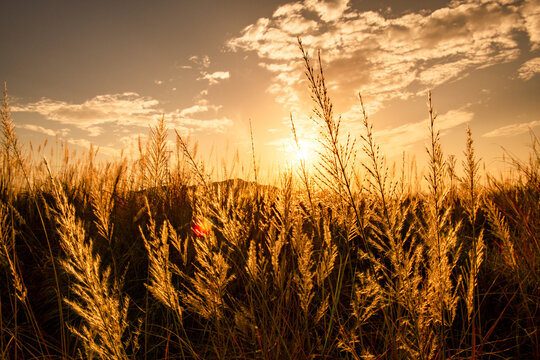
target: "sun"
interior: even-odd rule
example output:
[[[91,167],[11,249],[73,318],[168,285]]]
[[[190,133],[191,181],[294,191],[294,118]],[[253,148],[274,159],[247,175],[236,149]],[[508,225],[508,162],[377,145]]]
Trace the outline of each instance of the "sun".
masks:
[[[298,163],[309,163],[312,159],[315,146],[310,142],[305,140],[301,140],[291,148],[292,152],[292,156],[294,160]]]
[[[282,148],[286,155],[286,162],[293,166],[299,166],[303,164],[307,166],[311,164],[315,159],[314,159],[316,152],[316,146],[315,142],[308,139],[300,139],[294,140],[288,139],[285,146]]]
[[[296,156],[298,161],[301,162],[305,162],[309,160],[310,156],[309,149],[308,151],[307,147],[302,147],[296,150]]]

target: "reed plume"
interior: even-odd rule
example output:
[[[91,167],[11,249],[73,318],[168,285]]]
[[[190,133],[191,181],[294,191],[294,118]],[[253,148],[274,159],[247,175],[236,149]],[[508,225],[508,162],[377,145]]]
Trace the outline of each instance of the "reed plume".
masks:
[[[121,293],[121,286],[116,280],[110,281],[110,268],[102,269],[100,256],[93,253],[93,239],[86,239],[86,233],[82,221],[77,218],[74,206],[70,204],[63,188],[56,180],[52,179],[53,183],[54,195],[56,209],[51,209],[61,245],[66,257],[61,263],[66,272],[71,276],[73,281],[70,290],[74,297],[65,297],[64,301],[77,313],[82,322],[80,326],[70,325],[70,330],[83,342],[86,358],[96,357],[103,359],[128,359],[128,347],[136,347],[136,332],[129,333],[130,326],[127,318],[129,306],[129,297]]]

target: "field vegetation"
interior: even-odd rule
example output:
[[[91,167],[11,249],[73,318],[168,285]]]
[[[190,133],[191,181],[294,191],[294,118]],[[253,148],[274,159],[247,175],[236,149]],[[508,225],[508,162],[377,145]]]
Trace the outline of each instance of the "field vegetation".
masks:
[[[509,159],[515,170],[504,179],[481,172],[481,160],[475,154],[473,135],[468,128],[462,165],[443,154],[433,102],[429,94],[427,114],[431,123],[426,133],[428,159],[422,179],[415,178],[410,161],[391,166],[378,144],[367,113],[362,114],[363,133],[346,135],[333,109],[319,58],[314,62],[299,43],[314,108],[312,118],[320,130],[318,162],[310,166],[304,161],[280,174],[274,186],[263,186],[254,181],[213,179],[187,140],[175,132],[176,148],[170,150],[167,140],[170,131],[164,118],[151,127],[147,143],[141,142],[136,161],[97,162],[95,149],[75,162],[67,146],[59,146],[46,162],[41,145],[31,157],[17,137],[5,89],[2,107],[0,167],[0,359],[334,359],[538,359],[540,248],[540,150],[534,134],[529,162]],[[298,142],[292,117],[292,137]],[[257,146],[252,142],[254,160]],[[62,159],[52,166],[51,159]]]

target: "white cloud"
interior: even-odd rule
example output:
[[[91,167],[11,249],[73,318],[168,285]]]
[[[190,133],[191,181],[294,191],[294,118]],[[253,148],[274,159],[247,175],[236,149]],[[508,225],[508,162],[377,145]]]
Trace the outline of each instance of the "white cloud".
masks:
[[[194,114],[207,112],[212,111],[216,112],[221,109],[222,106],[215,105],[209,104],[208,100],[204,99],[200,99],[198,103],[190,107],[183,109],[179,112],[180,117],[186,117],[191,116]]]
[[[89,132],[89,136],[94,137],[101,136],[99,135],[103,134],[104,130],[102,127],[94,126],[90,126],[92,127],[88,127],[85,129]]]
[[[350,98],[360,90],[378,102],[372,106],[377,109],[385,101],[397,98],[405,99],[453,80],[463,78],[475,70],[515,60],[519,55],[517,32],[528,32],[531,42],[535,42],[536,17],[524,11],[533,7],[532,2],[521,3],[491,0],[479,1],[474,0],[454,1],[445,7],[432,12],[411,13],[397,17],[391,17],[374,11],[361,11],[351,8],[346,0],[324,1],[307,0],[284,5],[278,8],[270,18],[261,18],[243,29],[240,36],[229,40],[228,47],[234,51],[254,51],[259,58],[261,66],[274,73],[273,81],[267,90],[292,109],[299,107],[300,94],[308,90],[301,85],[302,67],[297,42],[297,34],[288,24],[295,23],[294,29],[305,29],[301,35],[305,48],[311,51],[321,49],[327,78],[336,82],[331,95],[336,98]]]
[[[200,67],[207,68],[209,67],[211,63],[210,59],[208,55],[198,56],[194,55],[196,56],[191,56],[189,59],[189,61],[199,66]],[[185,68],[191,68],[190,66],[186,66]]]
[[[116,157],[120,154],[121,150],[118,149],[113,147],[107,146],[97,146],[90,141],[85,139],[67,139],[68,143],[85,148],[86,149],[90,149],[91,147],[95,149],[98,149],[98,153],[106,155],[112,157]]]
[[[161,112],[158,108],[159,102],[149,97],[143,97],[136,93],[132,92],[126,92],[121,94],[99,95],[80,104],[76,104],[44,98],[37,102],[12,107],[14,112],[33,112],[38,113],[44,116],[49,120],[55,121],[90,131],[97,126],[108,123],[121,123],[125,125],[147,126],[149,120],[154,119],[160,116]]]
[[[200,69],[205,69],[209,67],[211,63],[211,61],[208,55],[193,55],[188,58],[189,64],[182,63],[178,61],[175,61],[174,67],[178,69],[186,70],[197,69],[202,70]]]
[[[229,79],[231,74],[227,71],[217,71],[215,72],[211,73],[201,72],[201,77],[197,79],[200,80],[207,80],[209,81],[209,85],[217,84],[218,83],[222,80]]]
[[[316,21],[306,19],[301,15],[304,10],[304,6],[300,3],[291,3],[280,6],[274,13],[273,16],[279,28],[289,34],[298,36],[317,29],[318,25]]]
[[[233,125],[233,121],[226,117],[211,119],[205,119],[205,120],[189,118],[177,118],[173,117],[173,118],[170,122],[175,128],[179,128],[185,132],[189,133],[207,131],[211,131],[217,133],[223,133],[225,129],[230,127]]]
[[[536,57],[536,58],[531,59],[522,64],[518,70],[518,77],[524,80],[531,80],[536,74],[540,73],[540,57]]]
[[[425,119],[417,122],[406,124],[388,129],[376,131],[374,135],[377,141],[381,143],[384,150],[391,154],[392,153],[398,154],[407,149],[415,143],[428,139],[429,120]],[[466,123],[471,122],[474,116],[472,112],[462,109],[452,110],[437,116],[435,123],[435,129],[440,131],[442,136],[451,129]]]
[[[88,140],[84,139],[74,139],[72,138],[67,140],[68,142],[68,143],[76,145],[82,147],[87,148],[91,148],[89,147],[94,146],[92,142]]]
[[[525,24],[532,46],[533,51],[540,48],[540,3],[536,0],[526,0],[521,12],[525,20]]]
[[[30,124],[24,124],[22,125],[17,125],[17,127],[41,133],[50,136],[55,136],[59,133],[58,132],[51,129],[45,128],[41,126]]]
[[[341,18],[348,7],[349,0],[305,0],[305,5],[310,9],[317,12],[321,19],[328,22],[337,20]]]
[[[211,131],[220,132],[232,124],[231,120],[225,117],[209,119],[199,118],[199,114],[212,112],[216,115],[222,106],[210,104],[206,99],[200,100],[194,105],[185,109],[167,112],[162,109],[158,101],[149,97],[143,97],[136,93],[128,92],[122,94],[100,95],[79,104],[70,103],[44,98],[37,102],[12,106],[12,112],[33,112],[43,115],[46,119],[87,131],[90,136],[99,136],[105,132],[105,127],[115,124],[121,125],[124,129],[129,126],[146,128],[164,115],[167,121],[173,126],[178,126],[190,131]],[[38,131],[39,127],[28,129]]]
[[[162,85],[163,83],[163,81],[161,80],[156,80],[153,82],[157,85]]]
[[[299,14],[304,10],[304,5],[299,2],[294,2],[296,3],[290,3],[282,5],[275,10],[272,17],[275,18],[284,17],[288,17],[292,15]]]
[[[512,136],[522,134],[527,132],[537,126],[540,126],[540,120],[535,120],[537,121],[533,121],[525,123],[518,123],[505,126],[495,129],[489,132],[482,135],[483,137],[487,137],[489,138],[493,137],[508,136]]]
[[[380,130],[374,129],[374,136],[376,143],[381,145],[381,149],[387,156],[393,156],[398,155],[412,146],[418,143],[426,143],[429,139],[429,121],[427,118],[418,121],[405,124],[395,127]],[[475,114],[466,108],[464,108],[447,111],[446,113],[437,115],[435,122],[435,130],[440,132],[442,138],[451,130],[461,125],[472,122]],[[316,151],[318,133],[321,129],[316,125],[312,119],[300,118],[294,118],[294,124],[298,138],[305,148],[312,152]],[[357,121],[362,117],[360,107],[358,107],[356,113],[350,112],[343,115],[342,120],[348,120],[355,119],[356,121],[342,122],[342,136],[349,133],[358,138],[360,135],[365,133],[365,128]],[[266,145],[273,146],[279,151],[283,151],[287,152],[295,148],[294,141],[291,134],[288,136],[282,136],[266,143]],[[290,127],[290,117],[284,120]]]

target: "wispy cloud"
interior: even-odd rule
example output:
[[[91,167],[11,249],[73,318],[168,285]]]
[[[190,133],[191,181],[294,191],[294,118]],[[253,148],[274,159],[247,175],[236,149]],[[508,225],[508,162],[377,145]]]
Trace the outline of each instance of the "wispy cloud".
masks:
[[[398,154],[415,144],[422,141],[427,141],[428,137],[429,120],[425,119],[417,122],[410,123],[384,130],[376,131],[374,135],[383,146],[386,151],[390,154]],[[460,125],[471,122],[474,116],[472,112],[465,109],[460,109],[456,110],[451,110],[443,114],[438,115],[435,124],[435,128],[440,131],[442,137],[450,130]]]
[[[68,142],[68,143],[83,147],[88,148],[89,148],[94,145],[93,144],[93,143],[88,140],[84,139],[74,139],[72,138],[67,140]]]
[[[525,21],[525,25],[529,36],[529,40],[531,41],[533,50],[537,50],[540,46],[540,3],[536,0],[526,0],[522,8],[521,13]]]
[[[518,123],[504,126],[493,130],[489,132],[482,135],[484,137],[490,138],[504,136],[513,136],[525,133],[529,131],[535,127],[540,126],[540,120],[533,121],[524,123]]]
[[[32,112],[41,114],[50,120],[69,125],[94,133],[99,125],[110,123],[121,123],[125,125],[147,126],[149,120],[157,118],[162,113],[158,107],[159,103],[158,101],[149,97],[143,97],[136,93],[132,92],[127,92],[120,94],[99,95],[95,97],[78,104],[76,104],[44,98],[37,102],[14,106],[13,112]]]
[[[260,64],[274,74],[273,82],[268,89],[282,103],[293,109],[298,109],[300,98],[297,94],[306,90],[301,86],[302,74],[296,38],[300,34],[306,49],[321,49],[328,77],[335,82],[334,97],[349,98],[360,90],[374,100],[373,108],[377,110],[384,101],[399,98],[404,99],[453,80],[465,77],[475,70],[515,60],[520,53],[517,38],[517,32],[528,33],[532,48],[540,40],[538,12],[529,13],[538,7],[533,0],[524,2],[488,0],[479,1],[475,0],[452,1],[445,7],[432,12],[409,13],[398,17],[393,17],[372,11],[359,11],[349,6],[346,0],[323,1],[307,0],[281,6],[268,18],[261,18],[243,29],[241,35],[228,41],[228,47],[234,51],[254,51],[260,59]]]
[[[309,9],[316,12],[320,17],[324,21],[328,22],[332,22],[340,19],[343,15],[345,11],[349,6],[349,0],[305,0],[305,6]]]
[[[25,129],[41,133],[50,136],[55,136],[60,132],[40,126],[32,124],[25,124],[21,125],[17,125],[18,128]]]
[[[206,119],[205,120],[189,118],[174,118],[172,122],[175,128],[179,129],[184,133],[190,134],[199,131],[209,131],[217,133],[223,133],[225,130],[233,125],[233,121],[225,116],[220,118]]]
[[[202,71],[201,76],[198,80],[208,80],[210,85],[216,84],[223,80],[231,78],[230,77],[230,73],[227,71],[215,71],[217,72],[209,73],[203,72]]]
[[[540,73],[540,57],[536,57],[536,58],[531,59],[522,64],[518,70],[518,77],[524,80],[531,80],[536,74]]]
[[[194,64],[199,66],[200,67],[207,68],[210,66],[211,62],[211,61],[208,55],[204,55],[200,56],[194,55],[189,58],[189,61]]]
[[[203,69],[207,69],[211,65],[211,61],[209,55],[194,55],[187,59],[188,63],[186,65],[185,61],[175,61],[174,66],[175,68],[183,70],[197,70],[199,71]]]
[[[88,131],[88,135],[92,137],[96,137],[102,135],[104,132],[105,131],[103,127],[95,126],[90,126],[92,127],[87,127],[86,130]]]
[[[374,136],[377,143],[381,145],[382,151],[389,156],[399,155],[405,150],[409,149],[414,145],[418,143],[427,142],[429,138],[429,119],[425,119],[412,122],[395,127],[379,130],[375,129]],[[435,122],[435,129],[440,131],[442,138],[451,130],[459,126],[473,121],[474,113],[466,108],[461,108],[448,111],[446,113],[438,115]],[[317,138],[316,134],[318,130],[313,121],[309,119],[295,120],[295,126],[297,134],[304,147],[311,151],[315,151],[315,143],[312,139]],[[278,151],[283,151],[288,152],[295,148],[291,135],[283,137],[280,137],[268,142],[267,145],[276,147]],[[363,126],[356,121],[355,124],[349,123],[345,125],[351,134],[358,136],[365,133]],[[356,119],[360,118],[361,114],[357,114]],[[351,113],[347,113],[352,117]]]
[[[74,139],[72,138],[67,140],[68,143],[85,148],[86,149],[90,149],[92,146],[94,149],[98,149],[98,153],[106,155],[111,157],[115,157],[119,155],[119,150],[113,147],[107,146],[97,146],[90,141],[86,139]]]
[[[16,105],[12,107],[12,112],[31,112],[41,114],[48,120],[86,131],[89,137],[95,137],[101,135],[113,125],[121,125],[123,129],[143,128],[147,129],[149,125],[162,116],[165,116],[166,120],[172,127],[188,133],[201,132],[222,132],[233,124],[231,119],[219,115],[220,105],[211,104],[207,99],[201,99],[195,104],[184,109],[177,109],[173,111],[165,111],[157,100],[150,97],[144,97],[132,91],[120,94],[100,95],[78,104],[44,98],[37,102]],[[27,129],[52,135],[54,131],[36,125],[28,124],[21,126]]]
[[[217,112],[223,106],[209,104],[208,100],[206,99],[202,99],[198,101],[198,103],[190,107],[183,109],[179,111],[179,115],[182,117],[186,117],[191,116],[194,114],[203,113],[211,111]]]

